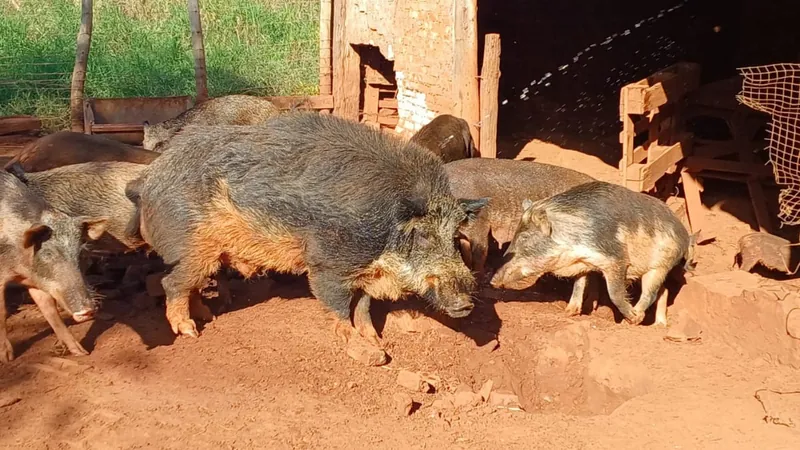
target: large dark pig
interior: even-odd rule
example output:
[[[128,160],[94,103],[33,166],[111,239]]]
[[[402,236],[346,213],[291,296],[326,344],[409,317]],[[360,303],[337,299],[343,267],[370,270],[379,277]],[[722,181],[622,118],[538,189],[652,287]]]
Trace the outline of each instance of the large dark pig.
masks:
[[[30,294],[57,336],[74,356],[89,354],[70,333],[59,314],[56,302],[79,322],[90,319],[96,310],[95,301],[78,267],[78,256],[85,238],[96,239],[105,232],[106,218],[72,218],[51,208],[46,202],[28,189],[23,182],[7,172],[0,172],[0,361],[10,361],[14,356],[13,348],[7,338],[5,322],[6,318],[5,295],[6,286],[10,283],[18,283],[28,288]]]
[[[412,136],[411,141],[429,150],[441,158],[445,163],[466,158],[473,158],[476,154],[473,140],[468,123],[463,119],[448,114],[444,114],[436,117]]]
[[[484,272],[489,242],[489,233],[502,246],[511,241],[523,212],[522,203],[525,198],[534,201],[549,197],[580,184],[595,180],[591,177],[578,171],[552,165],[527,161],[487,158],[474,158],[456,161],[445,164],[445,170],[449,178],[451,190],[456,197],[467,198],[491,198],[489,204],[479,212],[476,219],[460,229],[460,239],[462,254],[468,266],[481,276]]]
[[[531,286],[544,274],[549,273],[562,277],[577,277],[566,312],[570,315],[580,314],[588,272],[600,271],[605,278],[610,299],[627,321],[633,324],[641,324],[647,309],[661,296],[664,282],[668,274],[682,259],[686,260],[685,268],[690,269],[693,262],[694,241],[680,221],[664,203],[648,195],[606,182],[595,181],[580,185],[546,199],[535,202],[526,201],[519,226],[506,254],[511,259],[499,269],[492,280],[493,287],[521,289]],[[626,281],[642,279],[642,294],[636,305],[632,306],[626,296]],[[657,308],[656,323],[666,325],[666,304]]]
[[[67,131],[63,131],[44,136],[28,144],[11,160],[4,166],[7,171],[13,164],[19,164],[25,172],[38,172],[64,166],[89,162],[110,161],[119,161],[142,164],[148,164],[160,154],[99,136]]]
[[[397,299],[407,293],[418,293],[436,308],[453,317],[466,317],[473,308],[474,278],[457,253],[453,240],[458,228],[484,206],[485,200],[456,199],[451,193],[441,161],[425,149],[356,123],[332,116],[313,113],[289,113],[258,126],[220,127],[187,127],[169,141],[166,151],[146,169],[141,181],[132,183],[131,194],[139,197],[142,235],[173,269],[161,282],[167,297],[167,317],[175,333],[197,336],[196,324],[190,317],[190,293],[202,286],[203,280],[227,263],[247,277],[268,270],[298,274],[307,272],[312,293],[341,318],[336,333],[347,340],[351,336],[350,309],[353,298],[370,297]],[[366,338],[378,340],[371,324],[356,324],[357,331]]]
[[[146,149],[161,152],[165,143],[176,133],[188,125],[254,125],[259,124],[280,113],[279,109],[272,103],[264,98],[250,95],[229,95],[209,99],[198,104],[174,118],[155,124],[144,123],[143,147]]]

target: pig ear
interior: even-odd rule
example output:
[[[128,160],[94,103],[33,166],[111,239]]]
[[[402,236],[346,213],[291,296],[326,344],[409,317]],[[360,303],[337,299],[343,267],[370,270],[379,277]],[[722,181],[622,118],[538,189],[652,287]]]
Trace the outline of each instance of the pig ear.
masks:
[[[33,247],[37,250],[39,246],[50,238],[52,234],[52,229],[46,225],[40,224],[32,226],[23,233],[23,248],[27,249]]]
[[[473,220],[478,213],[479,213],[481,209],[488,205],[490,198],[484,197],[485,198],[473,199],[459,199],[459,203],[462,209],[467,215],[468,220]]]
[[[546,210],[542,209],[535,210],[529,210],[526,215],[528,215],[528,222],[531,226],[539,229],[541,233],[545,235],[550,236],[552,232],[552,228],[551,223],[548,218]]]
[[[81,218],[81,224],[89,239],[92,240],[96,240],[100,238],[106,230],[108,226],[108,218],[104,217],[98,218]]]

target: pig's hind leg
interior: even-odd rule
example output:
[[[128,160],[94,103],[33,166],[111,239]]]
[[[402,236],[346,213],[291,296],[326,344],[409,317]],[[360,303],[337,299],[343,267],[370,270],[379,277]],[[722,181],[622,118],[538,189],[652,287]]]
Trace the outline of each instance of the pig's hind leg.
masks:
[[[656,268],[645,273],[642,277],[642,292],[639,300],[634,308],[635,316],[631,323],[636,324],[640,324],[644,318],[646,312],[655,301],[659,299],[659,303],[657,310],[656,324],[661,325],[666,325],[666,300],[664,288],[663,286],[669,271],[661,268]]]
[[[204,280],[207,273],[200,275],[201,270],[186,262],[179,262],[162,280],[162,286],[166,295],[166,316],[174,334],[194,337],[200,337],[195,322],[192,318],[192,313],[200,319],[207,308],[195,295],[199,289],[197,279]]]
[[[627,263],[621,264],[611,264],[611,267],[604,268],[602,271],[606,282],[609,296],[612,302],[627,321],[633,323],[640,323],[641,319],[637,322],[637,314],[628,299],[627,294],[626,269]]]
[[[0,283],[0,362],[11,362],[14,358],[14,354],[13,347],[7,337],[6,321],[7,315],[5,296],[6,283]]]

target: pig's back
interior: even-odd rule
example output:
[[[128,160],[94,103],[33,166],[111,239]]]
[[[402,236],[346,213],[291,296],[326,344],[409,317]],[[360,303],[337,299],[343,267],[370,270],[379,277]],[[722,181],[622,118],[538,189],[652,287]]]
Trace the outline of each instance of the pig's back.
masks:
[[[458,198],[480,198],[487,197],[491,199],[486,212],[489,216],[493,237],[500,243],[510,242],[523,212],[522,203],[525,199],[535,201],[549,197],[583,183],[595,180],[590,176],[574,170],[553,165],[526,161],[486,158],[472,158],[449,163],[444,166],[448,176],[452,193]]]

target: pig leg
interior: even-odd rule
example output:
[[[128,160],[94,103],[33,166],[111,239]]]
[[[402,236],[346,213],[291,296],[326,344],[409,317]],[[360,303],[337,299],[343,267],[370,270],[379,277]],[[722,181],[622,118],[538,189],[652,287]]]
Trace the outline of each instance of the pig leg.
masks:
[[[373,323],[370,312],[371,296],[367,294],[363,294],[357,302],[354,313],[353,321],[356,331],[371,344],[379,348],[382,347],[381,342]]]
[[[166,316],[173,332],[177,335],[183,335],[197,338],[199,335],[196,325],[190,314],[191,310],[191,297],[193,292],[199,289],[197,286],[188,286],[185,280],[192,279],[185,274],[186,271],[181,264],[177,264],[174,268],[172,272],[162,278],[162,286],[166,295]]]
[[[471,240],[472,260],[473,265],[472,269],[481,284],[486,284],[488,280],[487,273],[485,273],[485,265],[488,253],[488,234],[483,234],[478,238],[472,241]]]
[[[626,320],[633,323],[636,319],[636,314],[627,297],[626,282],[626,275],[624,269],[610,268],[612,269],[603,270],[603,274],[605,278],[610,299]]]
[[[349,342],[354,328],[350,320],[350,306],[353,296],[343,277],[325,270],[317,271],[310,267],[308,271],[308,276],[311,293],[330,309],[335,315],[337,319],[334,329],[335,334],[346,343]],[[368,304],[366,308],[368,311]]]
[[[645,273],[642,278],[642,294],[634,309],[635,315],[631,321],[634,324],[640,324],[644,318],[645,313],[661,294],[663,286],[669,271],[660,269],[654,269]]]
[[[588,274],[583,274],[585,275],[578,276],[575,280],[571,297],[565,311],[568,316],[575,316],[580,315],[584,300],[584,294],[588,278]]]
[[[223,306],[220,310],[223,310],[232,303],[232,296],[230,291],[230,287],[228,279],[228,275],[225,269],[221,269],[216,275],[215,277],[217,285],[218,299],[222,302]]]
[[[11,362],[14,358],[14,354],[13,347],[7,337],[6,321],[7,311],[6,312],[5,293],[6,286],[4,282],[0,286],[0,362]]]
[[[84,349],[67,328],[58,311],[55,299],[45,292],[35,288],[29,288],[29,293],[32,298],[55,333],[57,338],[64,343],[71,354],[77,356],[87,355],[90,353]]]
[[[208,306],[204,304],[203,299],[199,292],[193,292],[190,296],[189,308],[190,312],[190,317],[202,320],[208,322],[213,320],[214,316]]]

